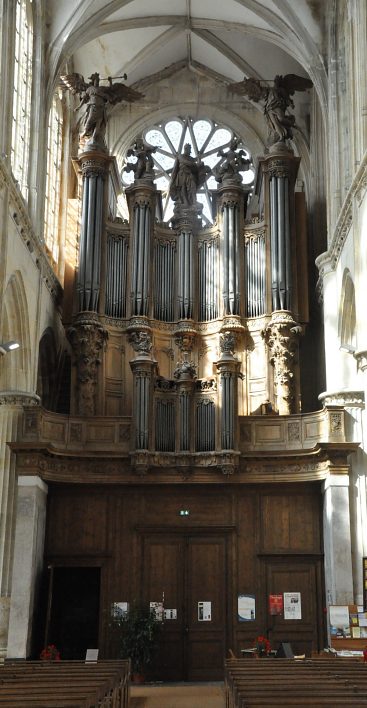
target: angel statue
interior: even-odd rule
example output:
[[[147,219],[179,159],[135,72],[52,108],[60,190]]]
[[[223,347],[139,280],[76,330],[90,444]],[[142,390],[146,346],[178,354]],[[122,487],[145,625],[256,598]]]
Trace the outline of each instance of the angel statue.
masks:
[[[246,152],[242,149],[238,149],[238,141],[236,137],[232,137],[228,150],[225,152],[221,149],[217,152],[217,157],[223,158],[213,170],[213,173],[218,183],[232,182],[240,184],[242,183],[242,177],[240,172],[247,171],[252,161],[246,157]]]
[[[277,142],[282,142],[293,137],[292,129],[296,127],[295,122],[295,117],[288,112],[288,108],[294,109],[294,104],[291,97],[296,91],[304,91],[311,88],[313,85],[311,80],[294,74],[288,74],[284,76],[278,75],[274,77],[273,86],[263,85],[260,80],[252,78],[245,79],[241,82],[231,84],[229,87],[233,92],[247,96],[251,100],[257,102],[264,101],[264,114],[268,125],[269,135],[269,144],[273,144]]]
[[[132,148],[129,149],[126,154],[127,157],[136,157],[136,163],[127,163],[123,170],[127,172],[133,171],[134,173],[135,181],[144,178],[152,180],[154,177],[154,161],[152,156],[152,152],[156,152],[157,147],[147,145],[141,137],[137,137]]]
[[[61,80],[73,95],[79,94],[81,98],[80,102],[75,110],[79,110],[83,106],[85,106],[84,114],[81,119],[83,129],[80,133],[81,138],[88,138],[88,144],[96,144],[105,147],[105,133],[107,122],[106,108],[108,103],[114,105],[122,101],[133,102],[143,97],[142,94],[121,83],[113,83],[112,77],[108,77],[109,86],[101,86],[99,73],[93,73],[89,78],[88,85],[81,74],[77,73],[70,74],[61,76]],[[119,78],[127,78],[126,74]]]

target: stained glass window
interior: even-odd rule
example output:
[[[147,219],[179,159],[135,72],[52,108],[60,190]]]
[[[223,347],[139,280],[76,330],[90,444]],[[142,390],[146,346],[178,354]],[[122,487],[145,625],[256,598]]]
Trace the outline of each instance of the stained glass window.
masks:
[[[25,199],[28,199],[28,173],[30,138],[31,99],[32,77],[33,32],[32,19],[32,8],[30,0],[16,0],[15,60],[14,65],[14,85],[12,119],[12,132],[11,163],[14,176]]]

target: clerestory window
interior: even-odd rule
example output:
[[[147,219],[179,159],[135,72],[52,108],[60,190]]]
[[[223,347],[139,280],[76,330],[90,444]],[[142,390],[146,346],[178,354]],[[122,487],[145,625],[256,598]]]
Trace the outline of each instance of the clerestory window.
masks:
[[[14,83],[12,117],[12,130],[11,163],[14,176],[25,199],[28,199],[28,174],[30,138],[31,100],[32,77],[33,34],[32,9],[31,0],[16,0],[15,60],[14,65]]]
[[[63,126],[62,115],[62,108],[59,98],[55,95],[49,115],[46,177],[45,209],[44,224],[44,236],[46,247],[52,258],[55,264],[58,262],[59,249],[59,222],[60,200],[60,185],[62,150],[62,130]]]

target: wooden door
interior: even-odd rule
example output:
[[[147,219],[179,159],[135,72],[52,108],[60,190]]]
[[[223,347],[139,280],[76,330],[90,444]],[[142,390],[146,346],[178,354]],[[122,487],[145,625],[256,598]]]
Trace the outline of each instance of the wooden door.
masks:
[[[284,619],[284,612],[278,615],[270,615],[268,609],[268,636],[271,642],[272,648],[277,649],[281,642],[289,642],[295,654],[304,654],[310,656],[312,651],[318,651],[323,645],[323,625],[321,599],[322,598],[320,561],[316,560],[284,558],[276,560],[267,561],[266,565],[267,583],[267,599],[270,594],[300,593],[301,607],[301,619]]]
[[[223,663],[226,649],[227,605],[227,586],[228,582],[227,561],[227,541],[225,535],[215,535],[202,533],[172,534],[157,533],[144,537],[143,570],[143,584],[145,601],[164,602],[164,609],[177,611],[175,619],[165,619],[158,655],[154,668],[154,675],[161,680],[217,680],[223,678]]]

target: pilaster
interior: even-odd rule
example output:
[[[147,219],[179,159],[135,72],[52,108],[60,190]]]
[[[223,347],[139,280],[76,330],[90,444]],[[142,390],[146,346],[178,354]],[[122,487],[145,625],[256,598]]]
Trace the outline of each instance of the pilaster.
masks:
[[[46,518],[47,485],[38,477],[34,476],[25,477],[21,475],[18,480],[18,493],[13,571],[8,643],[8,658],[26,659],[29,655],[31,650],[31,635],[34,610],[37,600],[38,587],[43,567],[44,545]]]
[[[294,321],[291,313],[287,311],[279,311],[273,313],[270,321],[268,325],[262,333],[265,341],[269,349],[270,357],[270,361],[274,368],[274,391],[277,411],[282,415],[289,415],[296,412],[296,396],[295,367],[298,351],[298,339],[301,332],[301,327]]]

